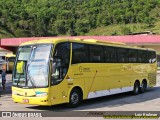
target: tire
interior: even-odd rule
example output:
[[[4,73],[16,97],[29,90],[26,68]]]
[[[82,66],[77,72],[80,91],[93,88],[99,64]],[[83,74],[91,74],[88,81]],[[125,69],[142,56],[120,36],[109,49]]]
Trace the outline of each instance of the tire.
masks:
[[[144,80],[141,85],[140,92],[143,93],[146,91],[147,87],[147,84]]]
[[[138,82],[135,82],[134,85],[133,94],[136,95],[138,94],[140,90],[140,86]]]
[[[73,89],[70,94],[69,105],[69,107],[75,108],[76,107],[81,103],[82,99],[82,92],[81,94],[80,90],[76,89]]]

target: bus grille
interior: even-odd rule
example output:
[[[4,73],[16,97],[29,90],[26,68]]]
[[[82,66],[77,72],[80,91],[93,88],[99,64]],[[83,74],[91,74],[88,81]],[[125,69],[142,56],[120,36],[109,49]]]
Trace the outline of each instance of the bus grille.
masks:
[[[150,86],[151,85],[155,85],[156,83],[156,74],[154,73],[149,73],[148,76]]]

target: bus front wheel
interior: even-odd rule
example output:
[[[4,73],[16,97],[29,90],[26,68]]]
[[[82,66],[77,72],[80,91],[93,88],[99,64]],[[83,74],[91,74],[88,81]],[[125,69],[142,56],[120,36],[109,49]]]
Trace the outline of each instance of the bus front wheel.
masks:
[[[140,90],[140,86],[138,82],[136,81],[134,84],[133,94],[136,95],[138,94]]]
[[[73,108],[73,107],[77,107],[80,103],[82,100],[82,95],[80,91],[81,90],[75,89],[73,89],[70,94],[69,105],[69,106]]]

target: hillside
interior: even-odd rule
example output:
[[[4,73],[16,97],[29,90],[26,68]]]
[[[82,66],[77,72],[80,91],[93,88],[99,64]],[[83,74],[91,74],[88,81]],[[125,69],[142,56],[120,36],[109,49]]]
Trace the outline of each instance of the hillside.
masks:
[[[8,31],[3,27],[0,27],[0,38],[6,38],[4,37],[10,38],[11,37],[15,37],[13,34]]]
[[[118,24],[114,25],[111,25],[107,26],[99,27],[95,29],[90,30],[89,32],[84,35],[92,35],[90,36],[98,35],[96,36],[105,35],[129,35],[127,34],[142,32],[146,31],[150,31],[154,32],[150,29],[152,28],[147,25],[149,24],[143,24],[136,23],[132,24],[126,24],[116,25]]]
[[[42,36],[49,36],[72,35],[121,35],[128,34],[136,32],[149,31],[155,32],[156,34],[160,34],[160,16],[159,12],[160,8],[160,1],[158,0],[97,0],[6,0],[0,0],[0,38],[9,37],[19,37]]]

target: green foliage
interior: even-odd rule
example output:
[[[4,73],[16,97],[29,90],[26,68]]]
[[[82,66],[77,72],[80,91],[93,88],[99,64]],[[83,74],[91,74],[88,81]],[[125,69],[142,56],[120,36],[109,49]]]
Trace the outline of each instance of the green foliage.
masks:
[[[87,35],[91,36],[98,35],[96,36],[102,35],[106,36],[111,35],[123,35],[133,33],[145,31],[151,31],[155,32],[154,31],[159,34],[160,34],[160,30],[158,33],[158,31],[160,28],[160,22],[159,22],[159,27],[157,24],[156,30],[152,28],[151,30],[150,25],[143,23],[145,24],[141,23],[137,24],[138,23],[126,24],[117,24],[106,26],[99,27],[95,29],[90,30],[89,32],[84,35]]]
[[[17,37],[40,36],[46,36],[69,35],[85,35],[94,29],[103,27],[105,28],[111,25],[132,24],[136,23],[140,24],[144,23],[145,24],[153,25],[159,16],[159,8],[160,4],[159,0],[101,0],[0,0],[0,27],[5,29],[6,31],[10,33],[9,38],[10,36]],[[127,27],[121,27],[120,32],[117,30],[112,30],[109,35],[127,34],[133,31],[132,29]],[[104,35],[101,32],[100,35]],[[3,37],[5,36],[0,36]]]
[[[17,37],[27,37],[29,35],[29,31],[21,29],[18,29],[14,31],[14,33],[16,36]]]
[[[124,28],[123,26],[121,30],[122,34],[127,34],[131,33],[131,31],[129,27],[124,26]]]

